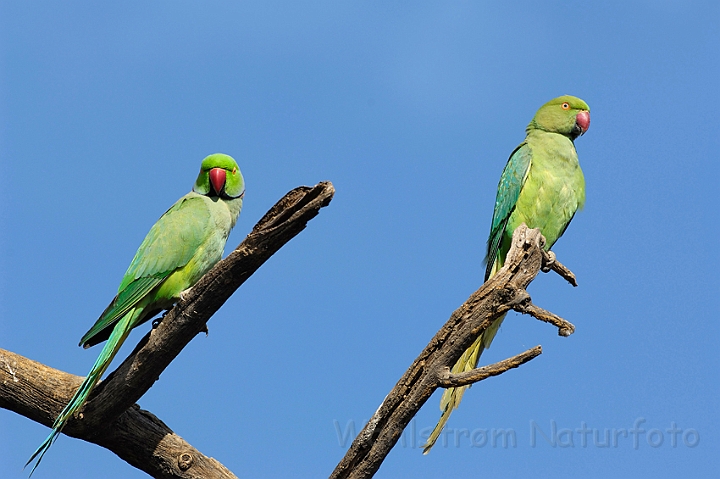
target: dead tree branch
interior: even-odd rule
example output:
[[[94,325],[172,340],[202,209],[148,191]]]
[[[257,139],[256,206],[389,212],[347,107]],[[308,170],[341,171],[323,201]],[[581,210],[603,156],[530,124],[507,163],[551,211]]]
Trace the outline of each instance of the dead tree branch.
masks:
[[[96,387],[84,408],[62,430],[67,435],[95,443],[112,451],[128,463],[156,478],[236,478],[231,472],[217,461],[202,454],[178,436],[155,416],[133,404],[154,384],[164,370],[197,333],[204,330],[209,319],[244,281],[253,274],[263,263],[301,231],[332,199],[335,190],[330,182],[322,182],[313,187],[299,187],[289,192],[265,214],[241,244],[228,256],[207,273],[192,289],[138,345],[126,360],[110,375]],[[14,411],[48,427],[72,396],[82,378],[49,367],[7,351],[0,350],[0,407]]]
[[[574,326],[561,318],[533,305],[526,289],[541,269],[554,270],[572,284],[576,284],[574,274],[554,259],[554,255],[544,251],[545,239],[537,229],[529,229],[523,224],[514,232],[512,245],[503,268],[469,297],[465,303],[455,311],[386,397],[380,407],[355,439],[346,454],[331,475],[331,479],[368,478],[373,476],[398,440],[406,426],[437,388],[469,385],[519,366],[539,355],[542,349],[538,346],[507,360],[460,374],[451,374],[450,369],[481,332],[511,309],[528,314],[557,326],[561,335],[570,335],[574,330]]]
[[[188,478],[237,479],[235,475],[216,460],[203,454],[185,441],[153,414],[133,405],[108,426],[96,431],[74,429],[66,434],[105,447],[133,466],[157,478]],[[50,425],[55,416],[70,399],[83,378],[52,368],[0,348],[0,406],[23,415],[37,422]]]
[[[543,352],[541,346],[537,346],[520,354],[496,363],[461,373],[450,373],[450,367],[445,367],[442,373],[438,379],[438,386],[445,388],[466,386],[481,381],[490,377],[499,375],[511,369],[516,368],[540,355]]]

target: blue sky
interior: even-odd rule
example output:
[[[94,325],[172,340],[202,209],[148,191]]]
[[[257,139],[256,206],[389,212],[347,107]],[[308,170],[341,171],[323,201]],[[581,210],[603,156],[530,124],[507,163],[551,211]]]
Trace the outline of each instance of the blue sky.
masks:
[[[568,339],[528,317],[511,313],[483,362],[497,361],[541,343],[545,353],[529,364],[472,388],[450,420],[447,446],[439,445],[422,457],[420,432],[437,421],[439,392],[420,411],[405,442],[392,451],[376,477],[440,477],[444,475],[500,477],[711,477],[719,469],[720,425],[717,345],[720,329],[713,304],[718,295],[717,213],[720,8],[716,2],[645,1],[623,2],[337,2],[126,2],[121,6],[83,2],[0,2],[0,249],[0,347],[78,375],[86,375],[100,349],[80,349],[75,345],[111,299],[138,245],[157,218],[192,186],[201,158],[213,152],[225,152],[237,158],[247,183],[245,207],[227,246],[233,249],[273,203],[294,186],[330,179],[338,190],[334,200],[302,233],[267,262],[209,321],[209,337],[197,336],[139,402],[204,453],[218,459],[240,477],[326,477],[344,454],[343,437],[355,426],[357,432],[431,337],[482,282],[482,263],[497,181],[510,152],[524,137],[524,128],[540,105],[561,93],[580,96],[591,106],[592,126],[576,143],[587,184],[587,205],[554,248],[560,260],[577,274],[580,286],[573,289],[555,275],[541,275],[529,288],[535,302],[575,323],[578,331]],[[62,436],[46,456],[34,478],[148,477],[99,447]],[[23,478],[22,465],[48,432],[47,428],[0,409],[0,470],[5,478]],[[512,431],[516,442],[492,444],[492,433]],[[637,425],[646,430],[635,443],[621,432]],[[126,355],[147,330],[132,333],[121,355]],[[603,448],[605,433],[618,440]]]

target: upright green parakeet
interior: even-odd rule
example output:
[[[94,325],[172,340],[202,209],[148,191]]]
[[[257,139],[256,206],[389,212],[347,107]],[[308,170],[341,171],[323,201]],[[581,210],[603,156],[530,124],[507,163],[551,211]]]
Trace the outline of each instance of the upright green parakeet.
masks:
[[[539,228],[546,239],[545,249],[549,250],[565,231],[577,210],[583,207],[585,199],[585,183],[573,141],[588,130],[590,123],[589,107],[582,99],[567,95],[553,99],[540,108],[526,129],[526,138],[512,153],[502,173],[498,187],[487,248],[485,282],[494,275],[503,265],[510,247],[513,232],[523,221],[529,228]],[[453,374],[475,369],[483,349],[488,349],[505,316],[493,322],[492,327],[483,332],[452,368]],[[457,408],[467,386],[446,389],[442,397],[440,407],[442,413],[439,421],[424,447],[424,454],[428,453],[437,440],[453,409]]]
[[[159,311],[168,309],[216,263],[220,260],[229,234],[236,222],[241,210],[245,188],[244,180],[235,160],[226,154],[213,154],[204,159],[192,191],[181,198],[154,224],[138,249],[118,288],[118,293],[93,326],[81,339],[80,344],[86,348],[103,341],[107,341],[90,372],[67,405],[55,420],[50,434],[34,453],[26,465],[38,458],[32,473],[67,422],[83,405],[132,329],[156,315]]]

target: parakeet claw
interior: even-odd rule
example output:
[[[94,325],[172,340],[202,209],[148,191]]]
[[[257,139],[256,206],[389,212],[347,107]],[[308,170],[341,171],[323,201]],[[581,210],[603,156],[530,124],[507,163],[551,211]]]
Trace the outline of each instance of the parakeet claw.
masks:
[[[202,333],[203,331],[206,335],[206,338],[209,334],[209,330],[207,324],[205,324],[201,330]]]
[[[541,269],[542,272],[547,273],[552,270],[552,265],[555,263],[556,259],[556,255],[551,251],[547,251]]]
[[[187,297],[192,289],[193,288],[189,288],[179,293],[180,300],[184,301]]]

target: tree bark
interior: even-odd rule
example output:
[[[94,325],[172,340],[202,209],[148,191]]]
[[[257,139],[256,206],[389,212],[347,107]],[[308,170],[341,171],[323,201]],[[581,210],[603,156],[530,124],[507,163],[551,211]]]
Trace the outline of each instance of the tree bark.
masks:
[[[130,464],[156,478],[237,478],[215,459],[205,456],[177,435],[157,417],[134,404],[154,383],[164,370],[196,334],[204,330],[209,319],[224,303],[265,261],[306,227],[308,222],[330,203],[335,190],[330,182],[322,182],[313,187],[298,187],[288,193],[266,213],[240,245],[226,258],[213,267],[164,317],[140,342],[136,348],[120,366],[96,387],[85,406],[65,426],[62,433],[105,447]],[[73,395],[83,378],[57,370],[0,348],[0,407],[11,410],[49,427]]]
[[[467,385],[505,372],[537,357],[542,351],[538,346],[507,360],[460,374],[452,374],[450,370],[464,352],[486,328],[511,309],[528,314],[558,327],[559,335],[566,336],[574,332],[574,326],[561,318],[532,304],[526,288],[539,272],[553,270],[576,286],[575,275],[554,259],[554,254],[544,251],[545,239],[537,229],[530,229],[524,223],[514,231],[512,245],[503,268],[471,295],[467,301],[455,311],[386,397],[379,408],[354,440],[346,454],[331,475],[331,479],[368,478],[373,476],[399,439],[404,429],[437,388]]]

